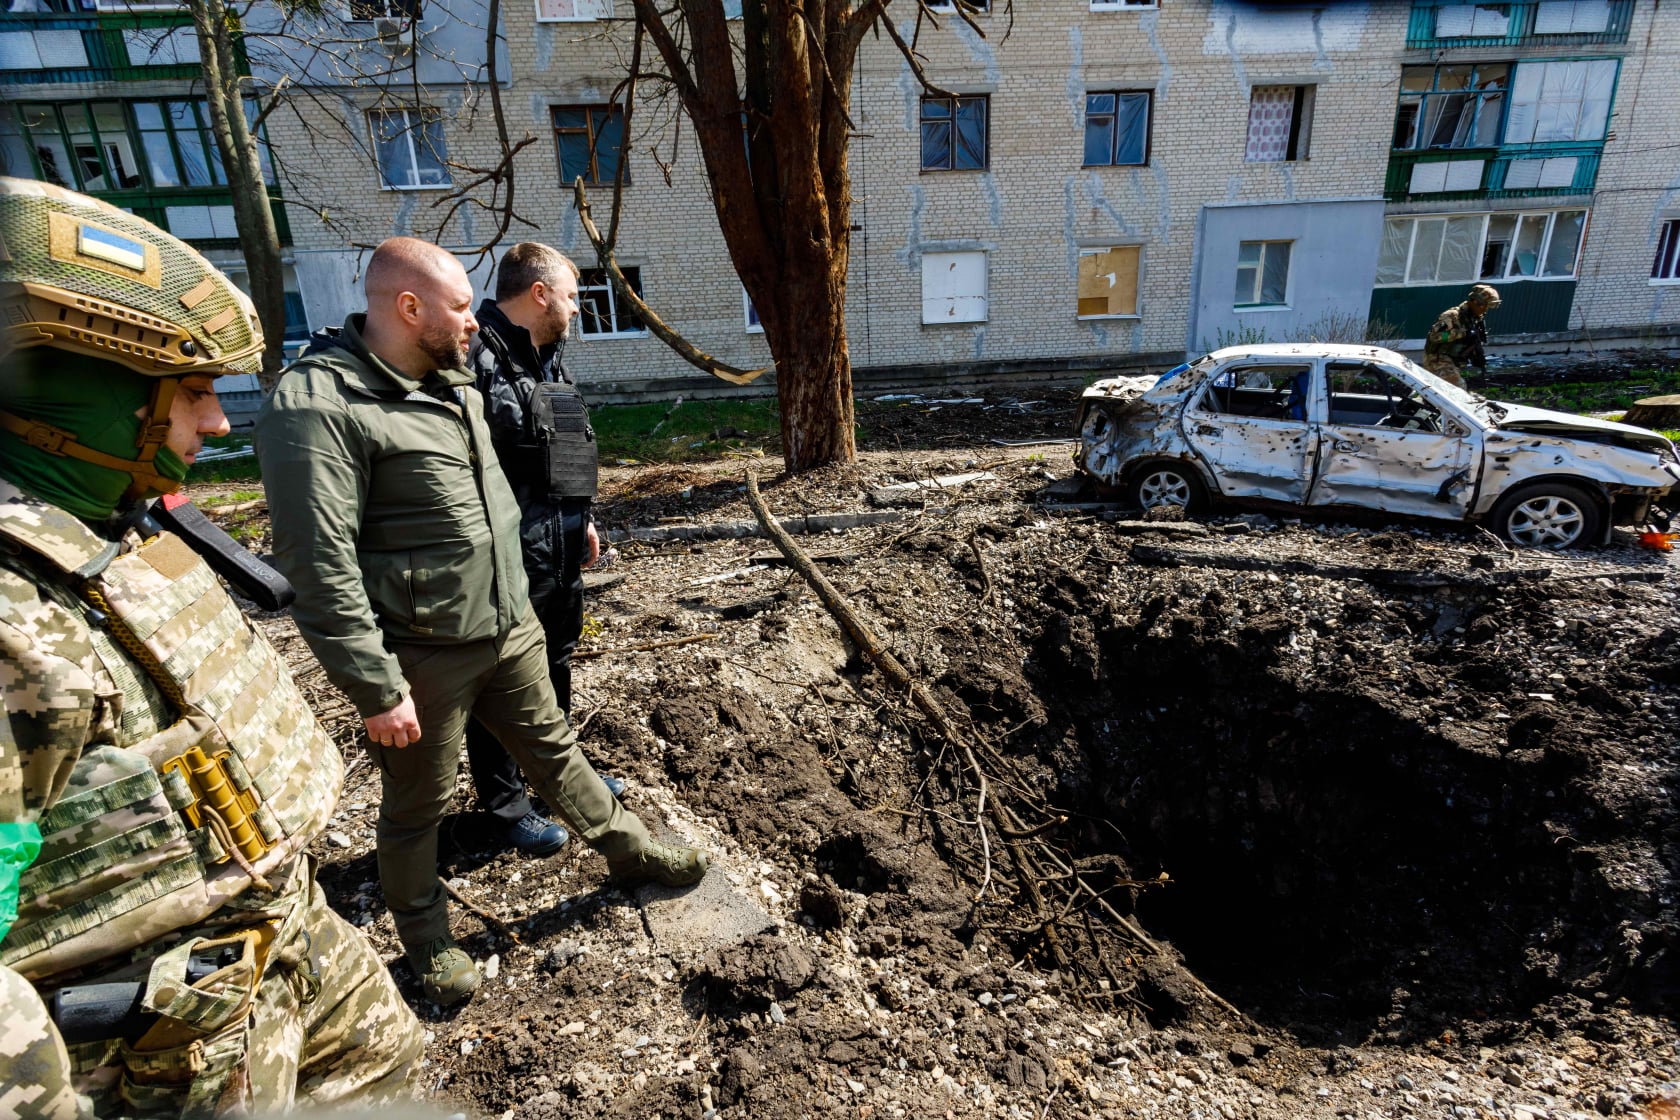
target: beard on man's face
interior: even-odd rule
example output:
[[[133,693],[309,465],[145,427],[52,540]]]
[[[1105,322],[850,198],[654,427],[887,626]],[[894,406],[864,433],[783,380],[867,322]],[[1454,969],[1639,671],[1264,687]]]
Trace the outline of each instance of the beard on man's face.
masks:
[[[440,369],[459,368],[465,364],[467,356],[458,335],[448,329],[440,328],[432,328],[421,335],[418,342],[419,348]]]

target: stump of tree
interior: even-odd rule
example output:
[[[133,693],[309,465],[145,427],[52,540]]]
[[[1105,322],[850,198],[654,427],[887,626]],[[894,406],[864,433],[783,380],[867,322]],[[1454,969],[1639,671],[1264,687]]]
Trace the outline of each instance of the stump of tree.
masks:
[[[1623,417],[1622,422],[1657,430],[1671,430],[1680,429],[1680,395],[1665,395],[1637,400]]]

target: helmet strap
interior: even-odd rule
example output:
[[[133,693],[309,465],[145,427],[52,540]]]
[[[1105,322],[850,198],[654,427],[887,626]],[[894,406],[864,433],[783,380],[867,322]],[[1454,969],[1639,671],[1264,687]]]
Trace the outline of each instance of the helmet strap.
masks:
[[[181,483],[157,474],[151,462],[161,441],[140,459],[127,460],[92,449],[78,442],[74,433],[42,422],[26,419],[0,410],[0,428],[10,432],[31,446],[48,454],[76,459],[97,466],[129,474],[134,480],[127,494],[132,499],[150,490],[165,493],[172,493],[180,489]]]

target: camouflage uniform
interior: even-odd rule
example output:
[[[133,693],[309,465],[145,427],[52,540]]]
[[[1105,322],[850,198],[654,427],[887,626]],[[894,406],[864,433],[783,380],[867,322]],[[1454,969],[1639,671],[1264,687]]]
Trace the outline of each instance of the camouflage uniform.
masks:
[[[1459,388],[1466,387],[1462,371],[1480,351],[1480,345],[1486,341],[1485,313],[1479,315],[1472,307],[1473,302],[1482,302],[1488,311],[1498,307],[1501,300],[1496,291],[1488,285],[1477,285],[1470,290],[1470,297],[1460,304],[1443,311],[1431,327],[1425,345],[1423,367]]]
[[[379,1104],[409,1098],[423,1045],[419,1026],[365,939],[327,907],[303,849],[331,818],[343,774],[339,751],[314,720],[281,659],[230,598],[204,561],[180,537],[165,532],[101,534],[67,511],[0,480],[0,747],[0,831],[9,865],[0,879],[0,1116],[145,1115],[203,1116],[290,1107],[294,1102]],[[73,296],[78,246],[93,244],[104,266],[133,264],[163,279],[155,307],[139,305],[157,336],[193,338],[195,346],[128,346],[122,366],[197,357],[193,373],[222,373],[231,353],[254,354],[262,345],[234,289],[186,246],[129,215],[67,192],[0,178],[0,211],[12,256],[0,261],[0,300],[15,325],[0,358],[38,342],[40,306]],[[65,1040],[40,999],[66,987],[128,984],[149,1013],[127,1038]],[[31,449],[60,447],[37,431],[46,424],[5,411],[0,420]],[[140,494],[170,488],[144,454],[124,467]],[[114,349],[97,331],[122,339],[120,303],[108,322],[80,333],[80,343]],[[28,237],[45,201],[53,237]],[[207,318],[237,339],[232,346],[201,328]],[[141,425],[142,441],[155,432],[156,407]],[[189,964],[211,958],[209,975],[189,974]],[[77,225],[103,232],[104,250]],[[6,929],[14,883],[17,920]],[[78,353],[55,337],[45,345]]]

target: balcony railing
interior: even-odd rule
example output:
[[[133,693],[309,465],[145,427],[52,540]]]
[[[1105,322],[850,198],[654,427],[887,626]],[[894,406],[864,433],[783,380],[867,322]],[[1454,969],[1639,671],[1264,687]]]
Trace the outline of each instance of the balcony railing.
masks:
[[[42,63],[50,61],[54,64],[0,70],[0,84],[43,84],[106,80],[129,81],[154,79],[173,80],[201,78],[203,69],[196,64],[178,63],[152,64],[144,51],[147,37],[168,29],[181,29],[191,37],[191,18],[182,13],[50,13],[31,14],[0,13],[0,33],[36,34]],[[66,36],[80,37],[80,51],[65,51]]]
[[[1413,0],[1406,45],[1411,48],[1495,47],[1529,45],[1572,46],[1582,44],[1619,43],[1627,41],[1634,0],[1527,0],[1502,4],[1476,3],[1471,0]]]
[[[1440,199],[1536,197],[1590,193],[1594,188],[1603,146],[1602,141],[1516,145],[1501,148],[1439,149],[1424,151],[1396,151],[1391,154],[1384,194],[1390,201],[1421,201]]]

